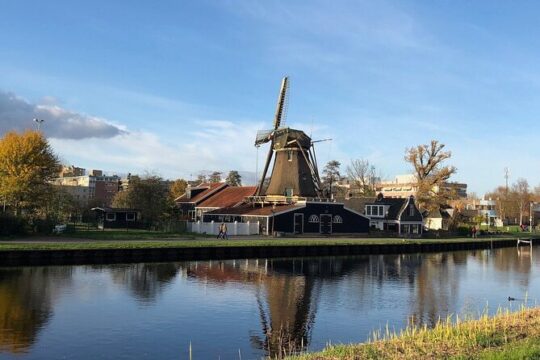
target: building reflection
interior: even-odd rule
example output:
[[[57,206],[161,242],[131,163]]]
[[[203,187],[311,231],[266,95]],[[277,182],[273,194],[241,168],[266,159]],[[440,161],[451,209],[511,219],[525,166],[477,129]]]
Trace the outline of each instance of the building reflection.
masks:
[[[463,277],[476,273],[465,269],[470,266],[481,274],[489,272],[497,273],[496,281],[503,285],[516,280],[528,286],[532,270],[540,265],[540,260],[534,257],[536,249],[518,248],[443,253],[380,255],[345,257],[317,257],[311,258],[242,260],[90,266],[85,268],[107,274],[113,283],[125,287],[134,298],[145,304],[153,304],[179,275],[200,282],[208,282],[225,287],[235,283],[246,285],[250,288],[256,302],[260,327],[249,332],[251,345],[273,358],[307,349],[310,344],[319,306],[324,303],[325,311],[332,308],[339,313],[339,306],[345,306],[359,315],[349,321],[361,321],[374,309],[384,308],[388,313],[387,318],[379,320],[383,323],[405,317],[401,303],[406,302],[409,309],[405,321],[432,326],[444,315],[460,312],[459,302],[467,296],[459,294]],[[26,353],[36,341],[40,332],[51,319],[57,298],[70,286],[77,267],[66,266],[62,267],[17,267],[0,269],[0,352]],[[392,294],[398,294],[400,298],[392,298]]]
[[[71,281],[72,267],[26,267],[22,268],[8,268],[0,269],[0,352],[23,353],[28,351],[35,342],[40,331],[47,324],[53,313],[54,303],[62,288]]]
[[[269,356],[273,358],[307,349],[311,339],[311,334],[316,316],[319,297],[323,283],[334,280],[353,271],[355,267],[362,266],[362,260],[342,257],[338,258],[327,257],[323,258],[251,260],[207,262],[195,262],[187,264],[187,276],[202,280],[222,284],[232,281],[252,284],[255,289],[254,293],[258,307],[261,329],[250,334],[250,339],[253,346],[264,351]]]

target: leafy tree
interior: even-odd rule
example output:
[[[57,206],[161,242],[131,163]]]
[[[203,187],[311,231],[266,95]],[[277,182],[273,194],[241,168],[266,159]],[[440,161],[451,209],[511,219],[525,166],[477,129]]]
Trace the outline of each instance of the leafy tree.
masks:
[[[32,211],[43,204],[52,186],[49,181],[56,177],[60,168],[59,161],[45,137],[40,132],[32,131],[27,131],[20,134],[16,132],[8,132],[0,141],[0,197],[18,213],[22,208]]]
[[[339,190],[337,186],[333,185],[338,182],[341,178],[340,169],[341,163],[336,160],[330,160],[325,166],[323,170],[323,174],[322,183],[324,192],[328,194],[329,196],[333,196],[337,194]]]
[[[209,177],[208,181],[211,183],[217,183],[221,182],[221,180],[222,172],[216,171],[214,171]]]
[[[122,192],[117,193],[112,203],[112,207],[123,208],[128,208],[140,210],[142,219],[147,225],[155,225],[164,220],[170,218],[172,211],[174,205],[169,195],[169,190],[162,178],[156,175],[148,175],[142,178],[138,176],[132,176],[127,190]]]
[[[406,150],[405,161],[409,163],[413,166],[418,188],[416,198],[421,208],[431,210],[438,209],[452,199],[456,197],[455,191],[450,187],[445,186],[450,177],[458,170],[453,166],[443,165],[443,162],[451,157],[451,151],[444,151],[445,145],[433,139],[430,144],[419,145]]]
[[[235,170],[231,170],[228,175],[226,179],[226,183],[231,186],[241,186],[241,175]]]
[[[173,182],[172,183],[170,187],[170,194],[173,200],[181,196],[185,193],[187,186],[187,181],[183,179],[178,179]]]
[[[63,222],[71,220],[71,216],[79,212],[80,204],[66,189],[60,186],[54,186],[44,196],[46,200],[44,205],[38,210],[42,216],[53,216],[57,220]]]
[[[349,179],[354,186],[359,189],[363,196],[371,196],[375,195],[376,170],[375,166],[365,159],[356,159],[351,161],[351,164],[347,168],[347,175]]]

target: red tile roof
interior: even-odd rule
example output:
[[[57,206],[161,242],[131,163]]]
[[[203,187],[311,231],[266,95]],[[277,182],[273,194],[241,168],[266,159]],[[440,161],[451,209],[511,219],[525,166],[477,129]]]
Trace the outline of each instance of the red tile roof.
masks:
[[[228,185],[225,183],[203,183],[196,187],[192,187],[191,190],[205,189],[193,197],[187,199],[187,193],[174,200],[177,202],[182,202],[193,203],[197,204],[202,201],[215,192],[227,187]]]
[[[276,205],[274,209],[271,205],[267,205],[263,207],[259,205],[244,204],[234,207],[229,207],[206,212],[205,215],[228,215],[251,216],[270,216],[273,214],[278,214],[287,212],[291,211],[305,207],[305,204],[283,205]]]
[[[254,195],[257,188],[254,186],[244,186],[236,187],[230,186],[208,197],[203,201],[198,204],[197,207],[216,208],[234,207],[234,206],[238,205],[244,201],[245,197]]]

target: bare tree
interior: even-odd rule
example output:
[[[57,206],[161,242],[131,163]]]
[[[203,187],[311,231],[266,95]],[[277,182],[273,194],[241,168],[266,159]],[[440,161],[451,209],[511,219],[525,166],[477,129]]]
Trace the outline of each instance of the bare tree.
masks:
[[[519,178],[512,186],[512,190],[516,195],[517,199],[516,199],[519,206],[519,222],[520,226],[523,225],[523,221],[524,213],[528,213],[526,214],[529,215],[529,204],[532,198],[528,182],[525,178]]]
[[[351,183],[356,187],[360,189],[361,193],[365,196],[373,196],[375,193],[376,169],[374,165],[370,163],[367,159],[353,159],[350,164],[347,168],[347,175]]]
[[[430,144],[419,145],[406,150],[405,160],[413,166],[418,186],[417,195],[417,200],[421,208],[430,210],[438,208],[455,197],[455,191],[450,187],[444,185],[452,175],[456,173],[457,169],[453,166],[443,166],[443,162],[451,157],[451,151],[444,151],[445,145],[433,139]]]

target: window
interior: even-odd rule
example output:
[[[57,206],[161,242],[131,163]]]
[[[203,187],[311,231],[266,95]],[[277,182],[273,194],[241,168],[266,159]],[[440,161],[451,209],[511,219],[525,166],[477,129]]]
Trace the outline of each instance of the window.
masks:
[[[377,206],[373,206],[372,212],[374,216],[379,216],[379,207]]]
[[[127,213],[126,214],[126,221],[135,221],[136,215],[135,217],[135,213],[129,212]]]
[[[292,197],[293,195],[293,189],[291,188],[286,188],[285,191],[285,196],[288,197]]]
[[[384,216],[384,208],[383,206],[379,206],[379,216]]]
[[[116,213],[106,213],[106,220],[109,221],[115,221],[116,219]]]
[[[316,215],[311,215],[308,220],[309,223],[318,223],[319,221],[319,217]]]
[[[409,216],[413,216],[415,215],[415,211],[414,206],[415,205],[411,204],[409,206]]]
[[[293,153],[292,150],[289,150],[287,153],[287,157],[288,161],[292,161],[293,156],[292,153]]]
[[[373,215],[372,214],[371,210],[371,206],[366,206],[366,214],[369,216]]]
[[[343,220],[341,216],[339,215],[335,215],[333,221],[333,223],[339,224],[343,223]]]

